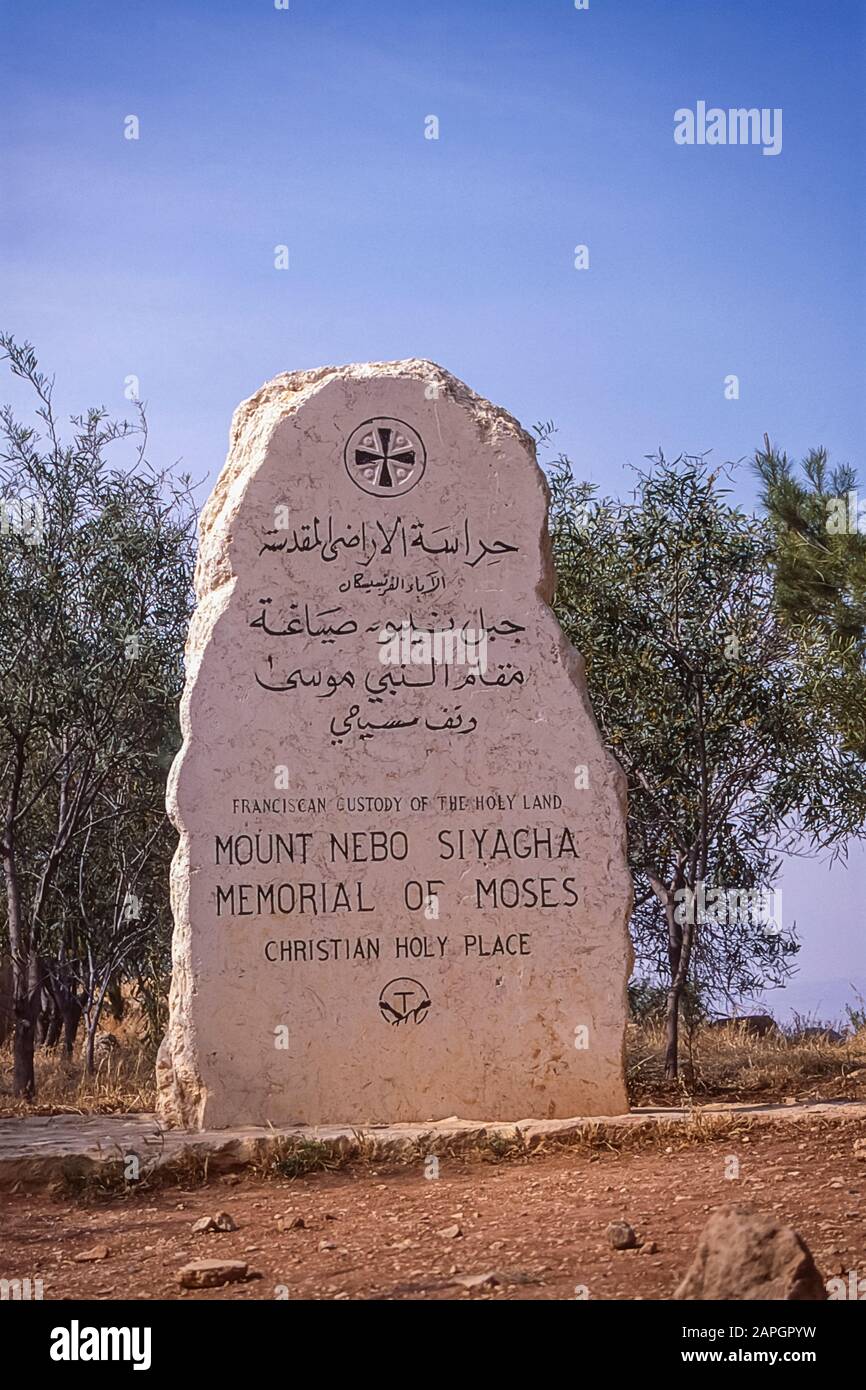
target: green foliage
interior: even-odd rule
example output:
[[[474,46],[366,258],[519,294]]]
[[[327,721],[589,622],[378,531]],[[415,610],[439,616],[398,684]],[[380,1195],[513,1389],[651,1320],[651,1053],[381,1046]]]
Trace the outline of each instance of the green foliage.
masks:
[[[866,776],[858,760],[842,747],[833,722],[812,697],[812,671],[804,675],[801,650],[775,608],[771,570],[773,535],[769,525],[732,505],[721,474],[699,457],[683,456],[672,462],[659,455],[638,475],[630,502],[600,499],[593,486],[575,481],[569,460],[561,455],[549,469],[553,541],[558,577],[556,607],[562,626],[584,657],[591,701],[604,737],[625,771],[629,789],[629,853],[637,892],[633,928],[638,964],[651,975],[669,978],[678,1002],[690,977],[708,998],[738,1001],[786,978],[797,946],[791,930],[769,930],[750,913],[734,910],[729,919],[692,924],[676,920],[684,889],[703,883],[729,889],[769,889],[778,875],[778,853],[804,836],[814,844],[840,844],[857,827],[866,798]]]
[[[811,449],[797,471],[784,452],[777,451],[765,436],[764,448],[756,452],[755,466],[773,533],[773,568],[776,604],[802,649],[804,674],[813,679],[813,700],[830,711],[848,747],[866,760],[866,519],[857,516],[857,477],[849,465],[830,469],[826,449]]]
[[[278,1142],[273,1151],[268,1153],[266,1171],[281,1177],[292,1179],[301,1178],[313,1172],[338,1170],[347,1165],[350,1160],[348,1152],[341,1153],[333,1144],[311,1139],[286,1139]]]
[[[125,977],[148,989],[155,975],[164,984],[171,924],[165,887],[174,838],[163,811],[165,778],[172,752],[180,744],[177,711],[183,677],[182,650],[191,607],[195,514],[187,478],[152,469],[144,459],[146,432],[143,411],[135,423],[111,421],[101,408],[72,417],[69,439],[62,438],[52,403],[53,383],[40,371],[32,348],[3,335],[0,348],[13,373],[30,385],[36,397],[36,423],[19,423],[9,406],[0,411],[0,496],[7,521],[0,535],[0,799],[4,901],[16,1000],[16,1092],[31,1092],[33,1032],[47,993],[73,1015],[83,1009],[91,1036],[109,984]],[[124,443],[137,445],[132,458],[112,467],[107,455]],[[14,523],[27,515],[30,528]]]

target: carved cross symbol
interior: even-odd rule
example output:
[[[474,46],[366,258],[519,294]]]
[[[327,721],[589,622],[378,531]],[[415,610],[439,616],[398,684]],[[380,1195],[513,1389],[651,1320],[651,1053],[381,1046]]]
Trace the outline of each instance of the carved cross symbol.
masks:
[[[378,487],[389,488],[402,484],[410,475],[415,466],[416,458],[415,450],[404,436],[387,426],[376,426],[361,440],[361,447],[355,448],[355,463],[368,481]]]
[[[414,488],[425,474],[426,453],[423,441],[415,428],[394,417],[380,416],[366,420],[355,428],[346,441],[343,452],[344,466],[354,485],[363,491],[381,499],[397,498]]]

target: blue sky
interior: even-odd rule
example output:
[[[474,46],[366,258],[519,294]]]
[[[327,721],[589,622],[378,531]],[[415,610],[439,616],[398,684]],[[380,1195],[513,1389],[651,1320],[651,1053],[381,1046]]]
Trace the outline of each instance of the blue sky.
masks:
[[[269,0],[45,0],[0,11],[4,58],[2,178],[2,324],[35,342],[70,410],[97,401],[122,414],[126,377],[136,375],[149,409],[153,461],[181,460],[194,477],[212,481],[223,461],[232,408],[277,371],[357,360],[430,356],[528,423],[551,418],[579,473],[616,492],[628,487],[628,466],[661,445],[667,452],[712,450],[718,459],[746,458],[766,431],[796,455],[817,442],[862,467],[866,412],[866,263],[863,246],[866,7],[861,0],[593,0],[579,12],[571,0],[293,0],[281,11]],[[866,992],[863,910],[866,858],[858,853],[848,871],[797,864],[785,877],[786,910],[803,929],[802,1005],[837,1011],[849,976]],[[673,111],[697,104],[783,109],[783,148],[775,158],[755,146],[676,146]],[[274,269],[274,246],[289,246],[289,270]],[[590,269],[574,269],[575,245],[589,246]],[[139,117],[140,139],[124,139],[126,116]],[[724,398],[728,375],[739,376],[739,400]],[[439,118],[439,140],[424,139],[427,116]],[[745,470],[737,487],[745,503],[755,494]]]

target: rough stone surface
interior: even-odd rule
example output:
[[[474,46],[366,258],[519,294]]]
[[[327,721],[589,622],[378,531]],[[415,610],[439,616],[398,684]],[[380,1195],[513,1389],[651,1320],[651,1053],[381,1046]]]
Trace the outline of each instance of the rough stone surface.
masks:
[[[701,1235],[693,1263],[673,1297],[679,1300],[823,1301],[828,1296],[810,1251],[798,1233],[775,1218],[743,1206],[731,1204],[720,1208],[710,1218]]]
[[[191,626],[181,718],[184,743],[170,777],[168,808],[181,837],[171,876],[175,925],[170,1023],[158,1064],[159,1112],[165,1123],[183,1127],[429,1121],[457,1113],[500,1119],[614,1114],[626,1108],[623,1051],[629,957],[624,777],[604,747],[588,704],[581,658],[565,640],[549,605],[555,583],[546,528],[547,488],[530,439],[517,422],[432,363],[410,360],[279,376],[238,409],[227,462],[202,515],[196,613]],[[398,634],[386,665],[383,636]]]
[[[230,1283],[241,1282],[247,1279],[250,1269],[245,1262],[225,1260],[203,1260],[189,1263],[180,1270],[178,1278],[182,1287],[196,1289],[221,1286]]]

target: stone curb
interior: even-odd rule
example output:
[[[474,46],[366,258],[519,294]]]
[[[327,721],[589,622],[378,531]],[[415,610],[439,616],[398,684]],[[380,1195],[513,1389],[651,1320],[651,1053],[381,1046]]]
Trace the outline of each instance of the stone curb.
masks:
[[[320,1146],[322,1161],[359,1159],[396,1163],[435,1153],[453,1154],[501,1141],[532,1149],[547,1140],[564,1145],[605,1134],[674,1125],[697,1126],[717,1117],[768,1125],[816,1119],[866,1122],[866,1103],[842,1101],[768,1106],[714,1105],[689,1109],[636,1109],[622,1116],[488,1123],[452,1118],[434,1123],[363,1127],[325,1126],[291,1126],[273,1130],[261,1127],[194,1133],[162,1128],[156,1115],[148,1113],[107,1116],[58,1115],[0,1118],[0,1190],[41,1188],[56,1184],[119,1179],[130,1156],[138,1157],[141,1177],[183,1175],[206,1164],[208,1173],[218,1175],[262,1164],[283,1150],[290,1154],[312,1145]]]

